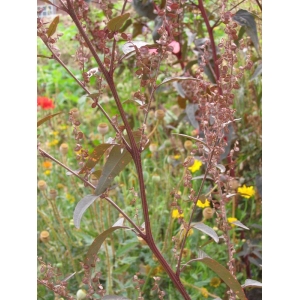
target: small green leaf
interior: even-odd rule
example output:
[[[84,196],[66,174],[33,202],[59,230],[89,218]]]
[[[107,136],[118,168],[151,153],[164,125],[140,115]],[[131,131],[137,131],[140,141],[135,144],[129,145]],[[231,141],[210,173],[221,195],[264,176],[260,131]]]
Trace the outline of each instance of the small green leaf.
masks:
[[[126,20],[125,24],[123,26],[119,31],[121,33],[125,31],[132,23],[132,20],[130,19],[128,20]]]
[[[124,218],[120,218],[113,226],[103,232],[99,235],[97,237],[93,242],[88,251],[85,261],[86,264],[90,266],[91,265],[95,264],[95,262],[97,258],[98,251],[99,251],[103,243],[108,236],[116,230],[121,228],[126,229],[131,229],[128,227],[123,225],[124,221]]]
[[[121,28],[125,21],[129,18],[130,14],[131,13],[127,13],[122,15],[121,15],[114,18],[110,20],[107,24],[108,29],[111,31],[117,31]]]
[[[51,115],[49,115],[43,118],[37,122],[37,127],[38,127],[42,124],[48,120],[49,120],[55,116],[60,114],[63,112],[59,112]]]
[[[56,32],[57,26],[59,22],[59,16],[56,16],[51,23],[47,31],[48,38],[49,37],[50,37]]]
[[[198,223],[192,226],[192,227],[199,230],[200,231],[201,231],[213,238],[217,244],[219,242],[219,238],[216,232],[210,227],[202,223]]]
[[[92,169],[95,166],[107,149],[113,146],[112,144],[101,144],[97,146],[89,156],[89,157],[82,169],[80,170],[79,174],[89,173]]]

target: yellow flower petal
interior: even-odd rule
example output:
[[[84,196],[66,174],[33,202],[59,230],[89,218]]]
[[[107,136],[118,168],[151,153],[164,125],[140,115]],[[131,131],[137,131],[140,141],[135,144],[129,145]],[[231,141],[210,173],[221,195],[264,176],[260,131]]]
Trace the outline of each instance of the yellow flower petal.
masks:
[[[227,219],[229,223],[233,223],[233,222],[237,221],[237,218],[231,217],[230,217]],[[235,225],[233,224],[230,225],[233,227],[235,227]]]
[[[244,186],[238,188],[238,193],[242,195],[241,196],[247,199],[248,199],[254,195],[255,195],[255,191],[253,186],[246,187],[246,185],[242,185]]]
[[[178,209],[174,209],[172,212],[172,218],[183,218],[184,216],[183,212],[182,215],[181,213],[180,215]]]
[[[199,200],[197,201],[196,205],[201,208],[209,207],[210,205],[210,203],[206,198],[205,203],[203,203]]]
[[[194,163],[191,167],[187,168],[193,173],[199,170],[200,170],[201,165],[202,167],[202,162],[198,160],[197,161],[195,158]]]

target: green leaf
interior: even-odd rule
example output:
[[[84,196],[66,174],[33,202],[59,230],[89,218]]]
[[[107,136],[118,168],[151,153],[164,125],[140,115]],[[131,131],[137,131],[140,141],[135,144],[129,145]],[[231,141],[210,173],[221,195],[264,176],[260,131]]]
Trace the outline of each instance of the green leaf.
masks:
[[[49,37],[50,37],[56,32],[57,26],[59,22],[59,16],[56,16],[51,23],[47,31],[48,38]]]
[[[216,261],[211,258],[201,250],[199,252],[199,258],[198,258],[194,260],[200,261],[203,263],[216,273],[228,286],[241,300],[247,300],[247,299],[242,288],[240,284],[228,270],[223,266]]]
[[[192,227],[199,230],[200,231],[201,231],[213,238],[217,244],[219,242],[219,238],[216,232],[210,227],[202,223],[198,223],[192,226]]]
[[[102,173],[100,177],[96,188],[94,193],[99,196],[100,195],[107,189],[113,180],[126,166],[132,159],[132,158],[129,152],[124,148],[119,145],[115,145],[111,151],[102,171]]]
[[[250,279],[246,279],[245,283],[242,286],[243,288],[248,287],[253,287],[262,288],[262,283],[258,281]]]
[[[123,226],[124,220],[124,218],[120,218],[113,226],[106,230],[96,237],[89,249],[85,260],[85,263],[90,266],[91,265],[95,264],[97,257],[98,252],[100,249],[103,243],[108,236],[116,230],[121,228],[126,229],[130,229],[129,227],[125,226]]]
[[[232,19],[240,25],[245,27],[245,30],[246,32],[250,37],[252,41],[257,52],[259,53],[259,44],[257,30],[256,23],[254,17],[251,13],[246,10],[242,9],[240,9],[233,17]]]
[[[87,195],[78,202],[75,208],[73,215],[74,224],[76,228],[80,228],[80,222],[83,214],[86,210],[99,196],[100,195],[96,195],[91,194]]]
[[[137,238],[135,241],[130,243],[128,242],[124,243],[126,244],[121,245],[121,246],[116,252],[116,256],[119,257],[123,255],[129,251],[130,250],[136,247],[138,242]]]
[[[130,14],[131,13],[125,13],[125,14],[118,16],[110,20],[107,24],[108,29],[111,31],[117,31],[121,28],[125,21],[129,18]]]
[[[51,115],[49,115],[43,118],[37,122],[37,127],[38,127],[42,124],[48,120],[49,120],[55,116],[60,114],[63,112],[59,112]]]
[[[114,145],[111,144],[101,144],[97,146],[89,156],[89,157],[85,164],[78,174],[80,174],[89,173],[92,169],[97,163],[106,151],[106,150]]]

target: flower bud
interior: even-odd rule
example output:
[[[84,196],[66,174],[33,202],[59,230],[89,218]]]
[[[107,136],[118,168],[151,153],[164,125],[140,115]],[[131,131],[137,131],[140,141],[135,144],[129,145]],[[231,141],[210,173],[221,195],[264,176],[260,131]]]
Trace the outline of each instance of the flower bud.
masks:
[[[86,299],[86,295],[87,295],[86,291],[83,289],[79,289],[76,294],[77,300],[81,300]]]
[[[59,149],[62,155],[66,155],[68,151],[68,144],[64,143],[61,144]]]
[[[213,208],[207,207],[203,209],[203,217],[206,221],[207,220],[212,218],[215,211]]]
[[[229,188],[232,190],[236,190],[239,186],[239,182],[235,179],[233,179],[229,181]]]
[[[41,242],[46,243],[47,241],[48,243],[50,239],[49,235],[49,232],[47,231],[42,231],[40,234],[40,238]]]
[[[184,142],[184,148],[189,151],[191,151],[193,148],[193,143],[189,140],[188,140]]]
[[[149,146],[149,150],[152,152],[156,152],[158,148],[158,145],[155,143],[151,143]]]
[[[39,182],[38,180],[38,188],[42,191],[46,190],[47,188],[47,184],[44,180],[40,180]]]
[[[165,112],[162,110],[160,109],[155,111],[155,116],[157,120],[163,120],[165,115]]]
[[[104,135],[109,131],[109,127],[107,123],[100,123],[97,128],[98,132],[102,135]]]
[[[159,175],[155,174],[153,174],[152,177],[153,182],[158,183],[160,182],[161,178]]]

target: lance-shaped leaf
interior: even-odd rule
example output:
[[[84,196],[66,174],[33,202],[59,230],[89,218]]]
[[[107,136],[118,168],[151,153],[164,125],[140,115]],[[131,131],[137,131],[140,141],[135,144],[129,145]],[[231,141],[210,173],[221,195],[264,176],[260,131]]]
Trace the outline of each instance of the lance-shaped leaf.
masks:
[[[249,228],[247,227],[239,221],[237,220],[230,223],[233,224],[239,227],[243,228],[247,230],[249,230]]]
[[[262,74],[262,62],[260,62],[260,63],[255,70],[252,76],[251,77],[250,81],[251,81],[253,80],[261,74]]]
[[[88,160],[80,171],[79,174],[89,173],[106,151],[108,148],[112,146],[112,144],[100,144],[102,145],[98,145],[89,156]]]
[[[109,295],[105,296],[101,299],[106,300],[129,300],[128,298],[121,296],[112,295]]]
[[[262,288],[262,283],[258,281],[250,279],[246,279],[245,283],[241,286],[244,288],[249,287],[253,287]]]
[[[110,20],[107,24],[108,29],[111,31],[118,31],[123,25],[125,21],[129,18],[130,14],[131,13],[125,13],[125,14],[118,16]]]
[[[50,37],[56,32],[57,26],[59,22],[59,16],[56,16],[51,23],[47,31],[48,38],[49,37]]]
[[[178,81],[176,82],[181,81],[187,80],[196,81],[204,81],[201,79],[199,79],[191,77],[187,77],[181,76],[183,77],[177,76],[179,77],[168,77],[163,80],[157,87],[161,86],[163,84]]]
[[[80,222],[83,214],[86,210],[99,196],[100,195],[94,195],[90,194],[88,195],[87,195],[78,202],[75,208],[73,215],[74,224],[76,228],[79,228],[80,226]]]
[[[237,22],[240,25],[245,27],[246,32],[250,37],[254,45],[254,46],[258,53],[259,53],[259,44],[257,30],[256,23],[254,17],[251,13],[246,10],[242,9],[241,9],[233,16],[233,20]]]
[[[85,263],[90,266],[91,265],[95,264],[95,262],[97,258],[97,254],[106,238],[112,233],[116,230],[121,228],[126,229],[131,229],[128,227],[123,225],[124,221],[124,218],[120,218],[113,226],[106,230],[96,237],[89,249],[85,260]]]
[[[198,223],[192,226],[192,227],[201,231],[208,235],[215,240],[216,244],[217,243],[219,242],[219,238],[216,232],[210,227],[202,223]]]
[[[102,173],[99,179],[97,186],[95,190],[95,195],[101,195],[109,186],[112,182],[115,177],[121,172],[132,159],[132,158],[129,152],[125,149],[118,145],[115,145],[111,151],[102,171]]]
[[[37,122],[37,127],[38,127],[42,124],[48,120],[49,120],[55,116],[60,114],[63,112],[59,112],[51,115],[49,115],[43,118]]]
[[[241,300],[247,300],[247,299],[242,288],[240,284],[234,277],[226,268],[216,261],[211,258],[201,250],[199,252],[199,258],[195,259],[195,260],[200,261],[203,263],[216,273]]]

